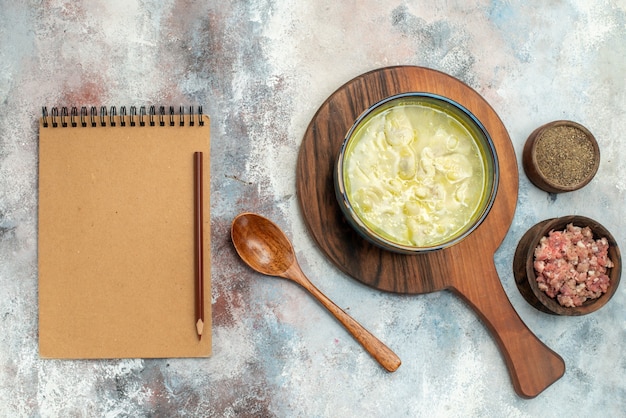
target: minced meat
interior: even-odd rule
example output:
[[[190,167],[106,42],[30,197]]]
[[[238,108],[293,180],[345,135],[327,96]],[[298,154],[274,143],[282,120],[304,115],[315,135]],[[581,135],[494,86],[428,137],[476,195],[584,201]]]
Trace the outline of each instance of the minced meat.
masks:
[[[552,298],[556,298],[561,305],[567,307],[581,306],[586,300],[598,298],[608,290],[610,279],[606,270],[614,266],[608,256],[609,245],[606,238],[594,239],[590,227],[578,227],[569,223],[564,231],[550,231],[547,237],[542,237],[534,252],[534,266],[538,288]]]

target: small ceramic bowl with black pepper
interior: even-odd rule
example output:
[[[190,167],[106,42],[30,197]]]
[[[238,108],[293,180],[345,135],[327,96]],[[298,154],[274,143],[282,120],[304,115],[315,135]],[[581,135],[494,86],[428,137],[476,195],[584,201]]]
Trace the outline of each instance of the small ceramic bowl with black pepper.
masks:
[[[518,289],[527,302],[542,312],[557,315],[577,316],[591,313],[601,308],[610,300],[617,290],[621,276],[621,254],[616,241],[609,231],[595,220],[582,216],[572,216],[544,220],[530,228],[521,239],[516,249],[513,262],[513,271]]]
[[[588,129],[576,122],[564,120],[559,120],[542,125],[530,134],[524,146],[522,162],[526,174],[531,182],[542,190],[552,193],[561,193],[577,190],[588,184],[596,174],[600,161],[600,153],[598,144],[595,138]]]

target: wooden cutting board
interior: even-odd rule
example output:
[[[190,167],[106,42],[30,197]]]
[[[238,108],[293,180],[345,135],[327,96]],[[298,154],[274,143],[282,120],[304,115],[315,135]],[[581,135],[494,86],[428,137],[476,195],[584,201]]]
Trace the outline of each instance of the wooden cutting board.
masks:
[[[564,374],[565,366],[562,358],[541,342],[522,321],[506,296],[494,265],[493,256],[507,232],[514,215],[518,191],[518,169],[515,153],[506,129],[497,114],[479,94],[457,79],[437,71],[421,67],[399,66],[375,70],[357,77],[342,86],[325,101],[314,116],[305,133],[298,158],[296,178],[299,203],[308,229],[323,252],[342,271],[367,285],[380,290],[404,294],[420,294],[447,289],[458,295],[472,307],[490,330],[503,355],[516,391],[520,396],[528,398],[535,397]],[[402,255],[383,250],[367,242],[356,233],[345,220],[336,200],[333,181],[333,171],[340,147],[346,134],[359,115],[369,107],[384,98],[405,92],[426,92],[445,96],[463,105],[481,121],[491,136],[499,159],[500,176],[496,198],[491,210],[481,225],[461,243],[444,250],[418,255]]]

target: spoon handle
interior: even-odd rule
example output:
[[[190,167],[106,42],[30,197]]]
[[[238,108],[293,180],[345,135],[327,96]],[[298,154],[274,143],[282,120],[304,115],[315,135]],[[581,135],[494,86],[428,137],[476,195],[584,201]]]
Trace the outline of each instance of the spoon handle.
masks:
[[[286,273],[285,277],[289,276],[293,280],[302,286],[335,316],[335,317],[366,350],[369,354],[383,366],[388,372],[394,372],[400,366],[401,362],[400,358],[389,348],[382,342],[328,298],[325,294],[315,287],[295,263]]]

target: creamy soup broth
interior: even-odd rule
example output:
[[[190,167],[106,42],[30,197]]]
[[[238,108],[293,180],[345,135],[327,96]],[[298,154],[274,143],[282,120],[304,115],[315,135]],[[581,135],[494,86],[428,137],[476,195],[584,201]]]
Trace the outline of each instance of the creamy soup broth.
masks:
[[[467,128],[454,117],[437,107],[418,104],[391,107],[373,116],[356,131],[344,158],[344,179],[348,198],[359,217],[368,227],[386,239],[402,245],[419,246],[434,246],[460,234],[477,216],[486,191],[485,157]]]

